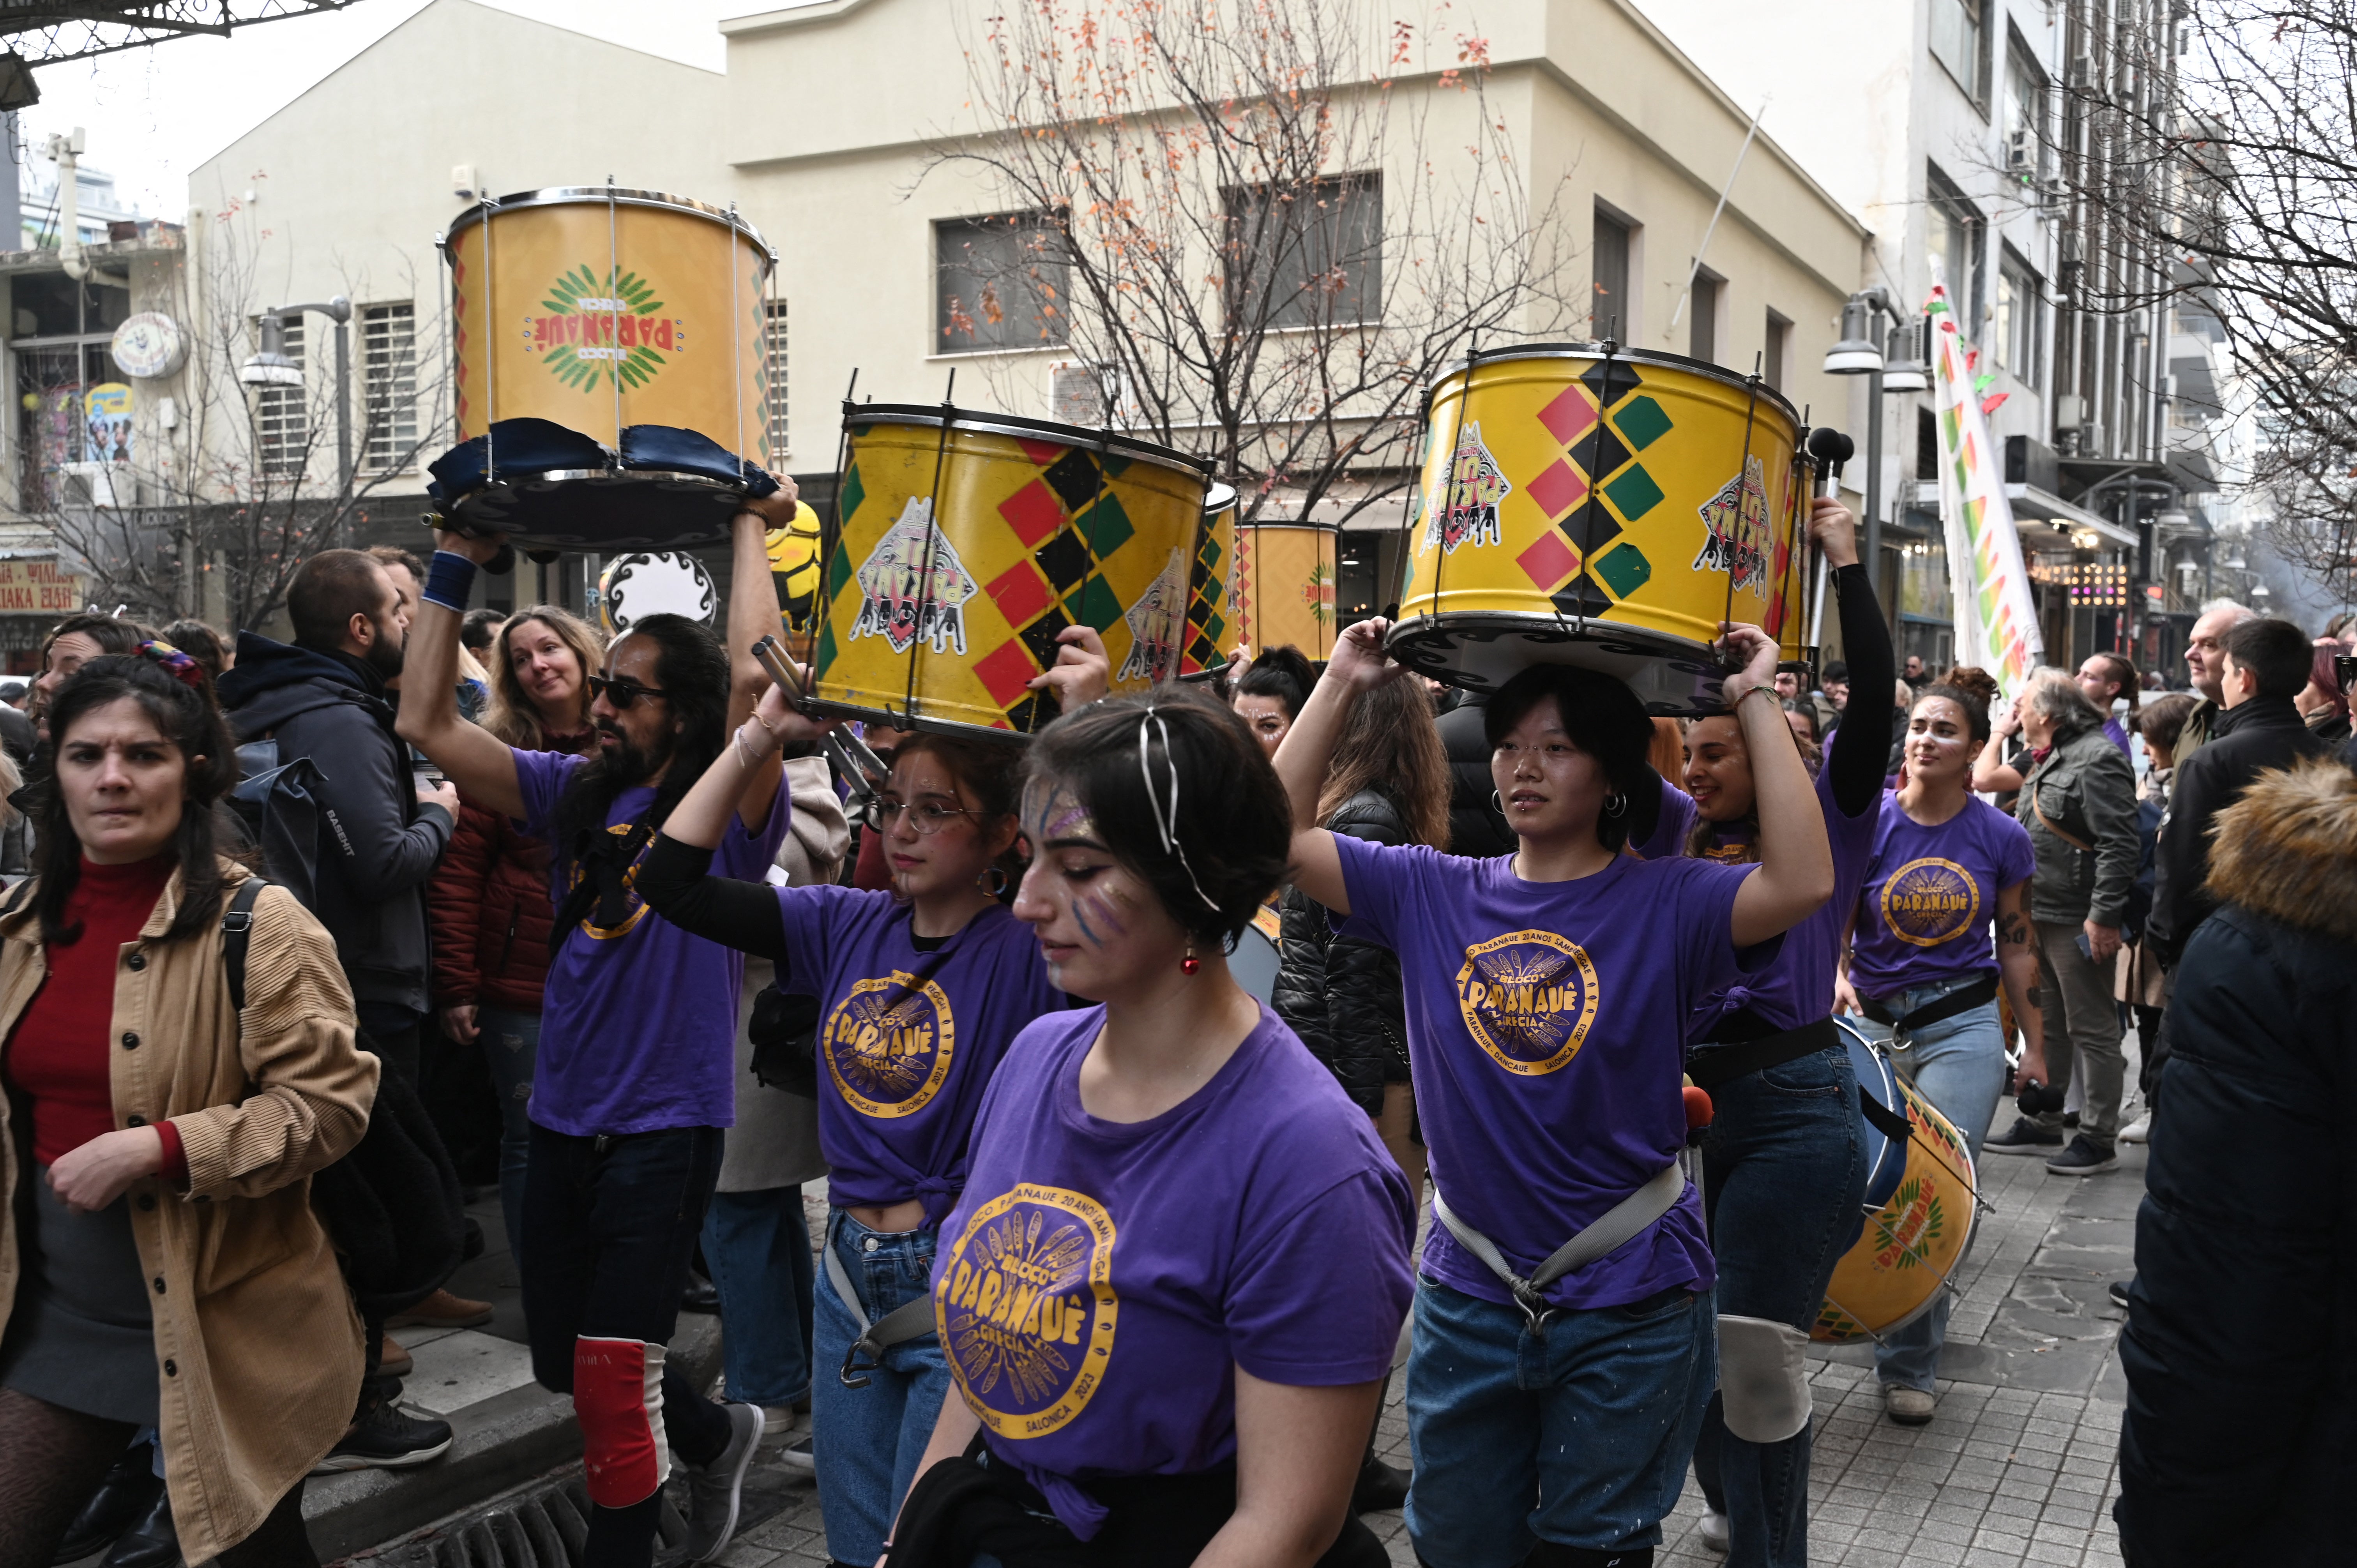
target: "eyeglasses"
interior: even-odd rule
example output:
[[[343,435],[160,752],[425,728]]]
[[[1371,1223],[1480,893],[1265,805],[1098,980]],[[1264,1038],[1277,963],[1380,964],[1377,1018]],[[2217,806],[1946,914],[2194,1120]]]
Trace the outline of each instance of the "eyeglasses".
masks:
[[[945,831],[956,818],[977,814],[965,809],[947,807],[930,800],[911,804],[880,798],[870,802],[864,814],[865,824],[877,831],[889,832],[904,812],[909,813],[918,834],[931,837]]]
[[[617,711],[630,709],[640,698],[668,698],[667,692],[641,685],[629,679],[592,674],[587,677],[586,682],[594,696],[603,695]]]

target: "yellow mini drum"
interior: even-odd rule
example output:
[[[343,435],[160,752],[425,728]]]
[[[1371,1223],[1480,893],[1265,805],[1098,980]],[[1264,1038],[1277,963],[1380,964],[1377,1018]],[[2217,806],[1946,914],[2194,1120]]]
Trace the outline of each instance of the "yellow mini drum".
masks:
[[[1489,691],[1534,661],[1596,667],[1627,681],[1655,714],[1716,711],[1721,670],[1708,645],[1721,618],[1759,625],[1777,638],[1788,660],[1805,657],[1803,546],[1809,486],[1797,412],[1773,389],[1698,360],[1598,344],[1534,345],[1482,353],[1450,369],[1428,396],[1426,452],[1408,540],[1410,558],[1390,650],[1398,659],[1452,683]]]
[[[838,525],[825,570],[813,697],[820,710],[945,730],[1030,735],[1058,716],[1055,703],[1027,685],[1057,660],[1057,634],[1074,623],[1094,627],[1105,641],[1115,692],[1135,692],[1177,673],[1203,513],[1207,476],[1197,459],[1140,440],[1031,420],[924,406],[859,403],[845,408],[846,462],[838,495]]]
[[[1237,637],[1233,592],[1238,553],[1236,528],[1240,499],[1233,486],[1214,482],[1208,494],[1191,575],[1185,646],[1181,650],[1178,672],[1182,681],[1205,679],[1220,674],[1227,666],[1227,650]]]
[[[1910,1129],[1898,1169],[1886,1179],[1879,1168],[1902,1151],[1870,1136],[1868,1204],[1860,1238],[1837,1263],[1810,1337],[1819,1342],[1839,1344],[1878,1337],[1906,1325],[1929,1308],[1968,1248],[1975,1219],[1976,1176],[1968,1148],[1954,1124],[1889,1068],[1887,1053],[1837,1019],[1846,1031],[1853,1065],[1859,1065],[1859,1092],[1894,1110],[1903,1106]]]
[[[775,253],[735,210],[657,192],[594,187],[547,188],[485,200],[459,214],[438,242],[452,273],[454,413],[457,443],[481,436],[492,424],[536,418],[622,455],[625,430],[639,425],[695,432],[731,456],[765,467],[770,463],[766,298]],[[703,542],[724,537],[742,488],[705,467],[558,466],[520,476],[501,458],[501,484],[481,521],[509,527],[522,541],[566,547],[607,548]]]
[[[1314,662],[1330,658],[1335,633],[1337,528],[1290,522],[1243,525],[1239,530],[1240,553],[1235,588],[1241,637],[1254,656],[1265,648],[1292,644]]]

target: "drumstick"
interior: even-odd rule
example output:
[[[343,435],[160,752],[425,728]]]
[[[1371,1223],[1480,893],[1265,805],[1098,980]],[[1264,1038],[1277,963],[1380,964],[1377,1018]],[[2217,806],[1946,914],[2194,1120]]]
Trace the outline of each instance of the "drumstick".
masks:
[[[1855,455],[1855,443],[1850,437],[1830,427],[1820,427],[1810,434],[1805,446],[1811,456],[1817,460],[1824,483],[1821,494],[1830,496],[1837,493],[1839,477],[1844,465]],[[1813,550],[1815,559],[1813,602],[1810,643],[1812,650],[1823,650],[1823,625],[1829,571],[1822,550]]]
[[[786,695],[790,703],[799,711],[807,711],[808,695],[803,683],[775,636],[765,636],[753,646],[751,651],[773,682]]]

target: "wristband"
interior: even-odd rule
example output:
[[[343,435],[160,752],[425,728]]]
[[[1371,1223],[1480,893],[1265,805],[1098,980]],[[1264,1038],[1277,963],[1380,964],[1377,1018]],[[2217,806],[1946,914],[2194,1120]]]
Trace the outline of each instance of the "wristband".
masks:
[[[1730,715],[1734,714],[1738,710],[1741,702],[1753,695],[1766,693],[1773,699],[1776,695],[1769,686],[1755,684],[1739,693],[1733,703],[1728,703],[1725,711]],[[1781,699],[1777,699],[1778,703],[1781,712]]]
[[[478,568],[475,562],[457,553],[436,550],[429,564],[425,582],[420,591],[421,599],[464,615]]]

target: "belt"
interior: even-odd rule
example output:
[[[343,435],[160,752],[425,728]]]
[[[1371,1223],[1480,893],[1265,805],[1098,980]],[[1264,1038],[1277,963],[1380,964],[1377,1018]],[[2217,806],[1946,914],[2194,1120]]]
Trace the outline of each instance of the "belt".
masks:
[[[1798,1027],[1742,1042],[1703,1042],[1708,1048],[1695,1051],[1688,1060],[1687,1075],[1696,1086],[1708,1091],[1733,1079],[1841,1045],[1841,1036],[1829,1016]]]
[[[1544,1287],[1566,1273],[1619,1248],[1654,1222],[1676,1204],[1687,1185],[1683,1165],[1674,1162],[1571,1238],[1526,1278],[1514,1273],[1492,1240],[1450,1212],[1436,1182],[1433,1212],[1458,1241],[1477,1256],[1508,1288],[1535,1331],[1555,1311],[1543,1296]]]
[[[1861,1004],[1867,1017],[1892,1027],[1896,1036],[1903,1037],[1910,1032],[1986,1004],[1996,997],[2000,984],[1997,975],[1985,975],[1968,985],[1945,994],[1901,1016],[1895,1016],[1876,999],[1861,997]]]

